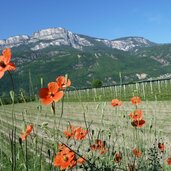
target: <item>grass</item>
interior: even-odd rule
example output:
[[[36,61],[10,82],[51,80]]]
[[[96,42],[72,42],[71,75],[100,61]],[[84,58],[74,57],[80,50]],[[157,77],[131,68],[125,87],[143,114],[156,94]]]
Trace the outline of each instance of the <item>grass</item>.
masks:
[[[170,124],[171,120],[169,116],[171,101],[171,80],[159,80],[152,82],[153,81],[132,84],[90,89],[77,90],[73,87],[70,87],[69,91],[64,91],[65,95],[60,102],[56,103],[53,101],[58,93],[60,84],[55,82],[48,84],[48,89],[42,89],[41,93],[45,94],[45,99],[53,100],[49,106],[40,105],[38,96],[33,94],[35,102],[28,102],[29,97],[26,98],[22,91],[19,99],[15,99],[13,91],[10,91],[10,99],[0,99],[1,104],[0,109],[0,132],[1,136],[0,141],[0,170],[24,171],[22,170],[44,171],[48,170],[51,171],[68,170],[117,171],[121,170],[126,171],[170,171],[168,159],[171,159],[171,146],[169,142],[171,141],[171,128]],[[135,118],[135,112],[138,108],[143,111],[143,116],[137,121],[131,119],[129,115],[132,111]],[[140,105],[131,104],[130,99],[133,96],[140,96],[143,101]],[[111,106],[111,99],[117,98],[123,101],[122,106]],[[140,128],[136,127],[136,121],[139,125],[144,120],[145,124]],[[61,83],[60,91],[64,89],[63,85],[68,83]],[[159,144],[164,144],[162,151]],[[17,100],[19,100],[23,103],[17,103]],[[21,135],[25,135],[25,139],[22,138]],[[8,104],[9,100],[13,104]],[[81,163],[78,162],[81,158]],[[12,84],[13,80],[11,76]]]
[[[153,82],[146,82],[124,85],[118,85],[107,87],[89,89],[85,89],[74,91],[68,91],[66,92],[65,101],[75,102],[82,101],[94,102],[103,101],[109,101],[114,98],[119,98],[125,101],[129,101],[131,97],[136,95],[141,97],[142,100],[147,101],[156,101],[154,100],[160,101],[164,101],[171,100],[171,80],[157,80]]]
[[[123,102],[123,106],[116,108],[112,107],[109,101],[103,102],[65,102],[63,115],[60,126],[60,131],[66,130],[68,123],[72,124],[72,125],[85,127],[85,121],[84,114],[86,118],[86,124],[90,125],[90,129],[95,131],[94,135],[94,139],[99,138],[105,140],[109,140],[109,135],[112,135],[112,139],[108,145],[115,143],[115,150],[119,150],[119,148],[122,152],[125,144],[126,149],[123,151],[128,150],[125,154],[130,153],[130,149],[134,147],[135,137],[135,131],[131,124],[128,114],[134,110],[134,106],[129,102]],[[54,126],[54,117],[49,106],[42,106],[37,102],[28,102],[30,103],[19,104],[15,104],[14,112],[16,117],[16,126],[17,140],[22,132],[24,122],[29,123],[33,123],[36,131],[32,136],[30,142],[34,148],[35,144],[31,140],[34,140],[34,135],[36,135],[36,140],[37,138],[39,149],[41,145],[41,140],[43,137],[43,146],[42,150],[43,156],[41,160],[42,165],[41,168],[45,167],[44,170],[48,165],[48,160],[44,160],[48,158],[47,151],[54,142],[51,136],[53,132]],[[171,151],[171,147],[169,143],[171,139],[171,130],[169,113],[170,109],[171,103],[170,101],[143,101],[139,107],[143,110],[144,116],[145,121],[146,119],[146,125],[138,133],[138,135],[143,143],[144,144],[140,144],[142,149],[152,148],[152,147],[156,140],[157,142],[161,141],[165,143],[167,147],[167,152],[163,155],[167,156]],[[5,105],[0,107],[0,118],[1,123],[0,130],[1,134],[5,137],[6,142],[8,142],[8,135],[12,126],[11,115],[12,105]],[[6,165],[1,168],[10,168],[10,162],[9,158],[4,164],[4,158],[8,157],[10,153],[9,149],[10,144],[4,143],[3,139],[1,149],[1,164]],[[56,109],[57,111],[57,121],[59,121],[62,107],[61,103],[57,103]],[[36,164],[33,162],[39,163],[35,168],[40,167],[40,155],[34,157],[39,159],[30,162]],[[123,165],[128,162],[125,158],[123,161]],[[20,148],[19,142],[17,142],[17,148]],[[167,165],[164,165],[165,170],[168,170]],[[144,155],[144,160],[147,160],[145,156]],[[30,170],[33,166],[29,166]],[[62,139],[66,141],[63,137]],[[35,155],[34,150],[33,153]]]

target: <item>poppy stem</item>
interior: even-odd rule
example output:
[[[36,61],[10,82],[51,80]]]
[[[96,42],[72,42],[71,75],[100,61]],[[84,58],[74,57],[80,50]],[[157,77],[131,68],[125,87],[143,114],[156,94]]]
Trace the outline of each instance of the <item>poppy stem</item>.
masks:
[[[58,128],[59,130],[61,120],[63,115],[64,107],[64,97],[63,95],[62,102],[61,113],[58,124]]]
[[[26,164],[25,162],[26,166],[26,171],[28,171],[28,157],[27,144],[27,139],[26,137],[25,144],[25,160]]]
[[[55,102],[53,100],[51,108],[54,115],[55,115],[56,111],[55,110]]]
[[[12,102],[12,133],[11,137],[12,136],[11,140],[11,144],[12,160],[12,170],[15,171],[16,169],[16,135],[15,120],[14,105],[14,101],[15,97],[14,92],[14,81],[12,75],[10,71],[8,71],[8,73],[10,77],[12,85],[12,93],[10,90],[10,94]]]
[[[10,77],[12,85],[12,89],[13,93],[11,96],[14,96],[10,98],[14,98],[12,100],[12,125],[14,130],[15,124],[15,119],[14,106],[14,101],[15,97],[14,92],[14,81],[12,75],[10,71],[8,71],[8,73]]]

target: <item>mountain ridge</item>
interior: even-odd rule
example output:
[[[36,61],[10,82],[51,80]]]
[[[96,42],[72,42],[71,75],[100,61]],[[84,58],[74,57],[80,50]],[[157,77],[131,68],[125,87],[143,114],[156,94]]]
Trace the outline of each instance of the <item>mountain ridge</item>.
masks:
[[[87,86],[90,87],[93,80],[96,79],[102,80],[104,86],[112,85],[120,82],[120,78],[119,73],[122,73],[122,82],[127,82],[143,80],[147,80],[155,78],[171,78],[171,44],[157,44],[142,37],[130,37],[120,38],[112,40],[102,39],[74,33],[62,28],[51,28],[50,30],[44,29],[34,33],[32,37],[26,35],[19,37],[9,38],[6,44],[0,40],[0,48],[1,52],[6,46],[12,49],[12,61],[16,64],[17,68],[14,75],[14,79],[16,80],[16,89],[18,90],[22,88],[28,91],[30,90],[30,84],[34,86],[34,90],[37,91],[40,87],[40,78],[44,78],[45,83],[47,83],[54,80],[57,75],[63,75],[68,74],[74,86],[78,88]],[[7,88],[6,85],[10,85],[10,79],[4,76],[0,81],[0,91],[3,92],[3,90]],[[32,80],[32,83],[29,83],[25,80]],[[10,86],[8,88],[10,91]]]
[[[38,46],[32,47],[32,49],[30,49],[34,51],[41,49],[43,49],[49,46],[71,45],[73,48],[77,49],[81,49],[84,47],[89,46],[93,46],[93,44],[84,38],[83,39],[84,35],[73,33],[72,32],[60,27],[56,28],[55,27],[53,28],[43,29],[33,33],[31,36],[25,35],[14,36],[3,40],[0,40],[0,50],[1,50],[6,47],[10,47],[10,48],[18,46],[25,43],[25,44],[29,44],[34,43],[40,41],[40,43],[36,45]],[[153,45],[156,44],[142,37],[138,37],[138,36],[113,39],[111,40],[100,38],[96,38],[89,36],[88,37],[90,38],[103,43],[107,46],[121,50],[128,51],[136,47],[148,47]],[[43,41],[54,40],[50,42],[51,43],[45,42],[47,43],[41,41]]]

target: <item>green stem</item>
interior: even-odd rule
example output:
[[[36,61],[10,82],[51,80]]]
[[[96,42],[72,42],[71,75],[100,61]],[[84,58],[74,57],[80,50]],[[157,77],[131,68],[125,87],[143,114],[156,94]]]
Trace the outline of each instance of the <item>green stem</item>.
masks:
[[[58,128],[59,129],[61,121],[63,115],[64,107],[64,97],[63,95],[62,101],[61,114],[59,119]]]
[[[14,96],[12,100],[12,120],[13,130],[15,126],[15,119],[14,106],[14,102],[15,96],[13,93]],[[8,71],[8,73],[10,77],[12,85],[12,90],[14,94],[14,81],[12,75],[10,71]]]
[[[27,144],[27,139],[26,137],[25,144],[25,152],[26,150],[25,157],[26,167],[26,171],[28,171],[28,157]]]

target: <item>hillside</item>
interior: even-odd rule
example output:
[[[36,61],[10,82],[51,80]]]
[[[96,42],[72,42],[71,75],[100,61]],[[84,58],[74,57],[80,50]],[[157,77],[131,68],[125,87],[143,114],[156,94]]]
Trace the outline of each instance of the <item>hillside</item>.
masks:
[[[120,82],[119,73],[122,72],[122,82],[128,82],[137,80],[161,77],[169,77],[171,73],[171,69],[170,65],[171,59],[171,44],[158,44],[141,37],[129,37],[112,40],[101,39],[73,33],[62,28],[50,28],[52,29],[41,30],[35,33],[31,36],[26,36],[26,35],[11,37],[5,40],[0,40],[0,51],[6,47],[11,47],[13,55],[12,60],[16,65],[17,69],[14,75],[15,87],[17,91],[22,88],[28,91],[33,91],[33,89],[36,93],[40,86],[40,77],[44,78],[45,83],[55,80],[56,76],[61,75],[68,74],[74,86],[77,88],[91,86],[92,79],[99,79],[103,81],[103,85],[111,85]],[[0,92],[4,92],[5,89],[11,89],[10,80],[6,73],[5,77],[0,80]]]

